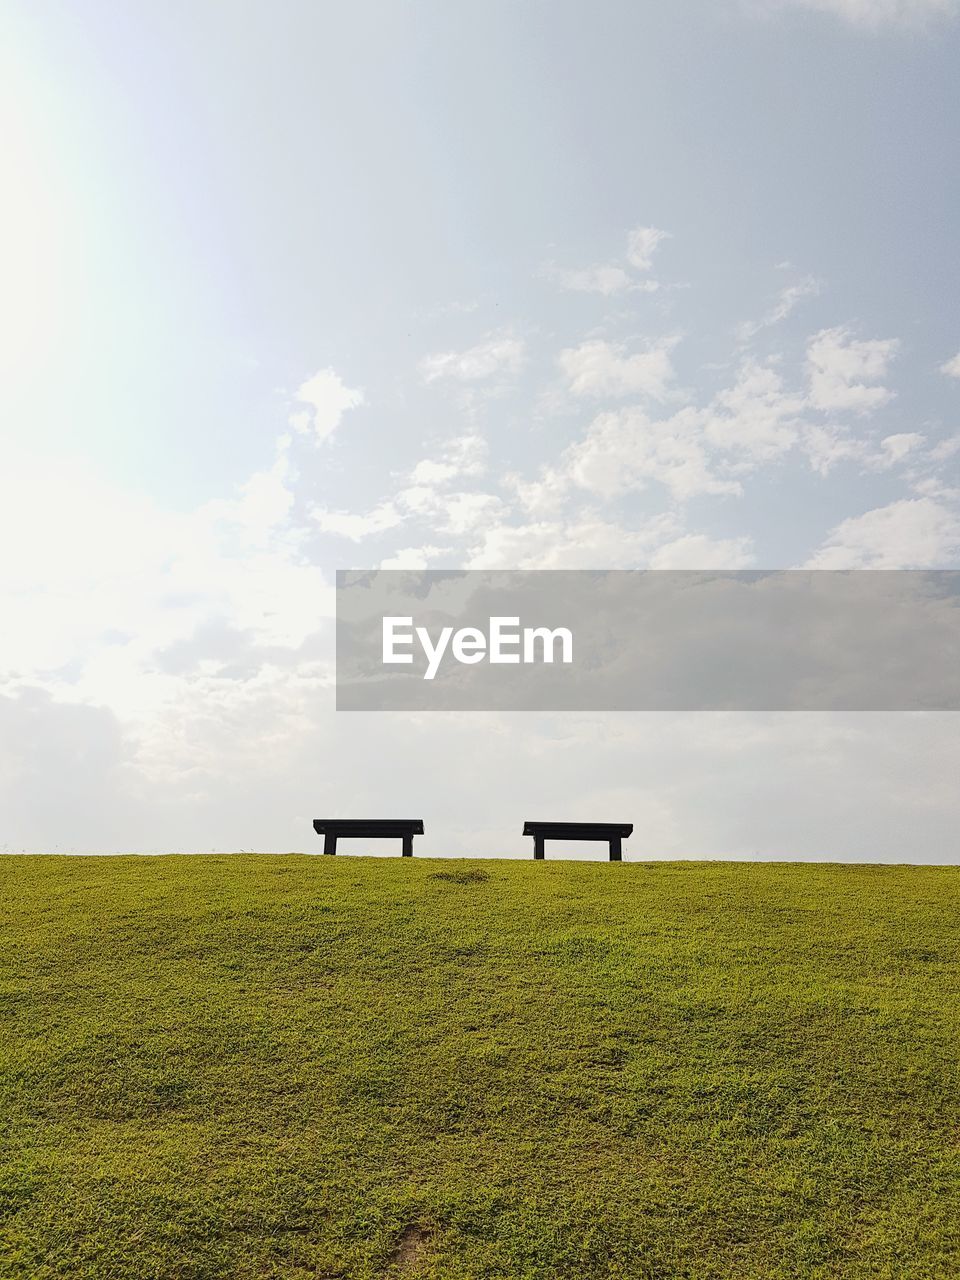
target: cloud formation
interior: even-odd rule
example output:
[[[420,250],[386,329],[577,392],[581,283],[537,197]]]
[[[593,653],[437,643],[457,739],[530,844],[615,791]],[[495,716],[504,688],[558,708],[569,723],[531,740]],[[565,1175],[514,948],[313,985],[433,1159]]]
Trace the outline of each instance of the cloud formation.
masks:
[[[116,796],[112,822],[90,820],[91,838],[117,848],[147,812],[160,847],[217,845],[303,846],[313,804],[328,796],[346,809],[381,784],[384,805],[409,793],[370,757],[369,736],[337,722],[330,702],[333,656],[330,578],[342,564],[392,567],[736,569],[746,567],[947,567],[960,562],[960,437],[912,411],[908,381],[895,387],[897,340],[860,335],[840,316],[808,337],[796,308],[813,289],[800,282],[778,291],[763,320],[769,345],[738,346],[730,318],[715,326],[727,345],[718,351],[697,320],[677,316],[678,292],[645,303],[642,342],[630,289],[613,287],[604,317],[575,300],[546,289],[552,324],[536,328],[525,315],[492,329],[489,315],[457,319],[462,338],[413,366],[403,388],[351,387],[330,368],[303,381],[291,427],[246,479],[188,510],[172,510],[112,483],[90,469],[6,454],[0,477],[0,538],[14,551],[0,568],[0,602],[5,620],[0,712],[36,738],[27,763],[8,770],[20,782],[4,794],[8,839],[53,839],[39,814],[41,768],[63,768],[63,753],[89,733],[96,761],[82,777],[89,796]],[[442,775],[451,810],[436,809],[445,852],[502,850],[502,832],[458,819],[475,766],[502,783],[505,805],[518,778],[533,796],[545,754],[555,769],[568,749],[570,769],[611,730],[587,720],[562,726],[496,721],[458,775],[461,728],[377,726],[385,758],[395,734],[405,765]],[[694,793],[668,768],[648,805],[636,792],[636,762],[648,759],[647,731],[638,725],[617,729],[632,765],[620,773],[615,752],[602,787],[580,783],[577,802],[587,807],[605,792],[634,797],[632,816],[648,815],[665,842],[656,851],[751,853],[764,840],[761,822],[744,823],[724,797],[737,779],[722,779],[710,801],[711,826],[698,833],[685,812]],[[721,755],[754,772],[778,758],[822,790],[816,735],[739,725]],[[343,429],[350,410],[367,404],[369,421],[381,416],[387,395],[411,408],[408,434],[385,433],[380,450]],[[902,757],[878,759],[867,741],[824,730],[822,741],[849,752],[847,793],[874,785],[876,769],[903,767]],[[872,830],[871,857],[909,827],[916,810],[891,798],[886,821]],[[633,262],[618,266],[635,285],[664,237],[638,238]],[[669,729],[686,771],[702,749],[697,732]],[[792,847],[810,854],[813,836],[808,825]],[[317,453],[314,441],[338,439],[336,453]],[[860,847],[859,836],[847,846],[828,845],[833,857]]]
[[[295,396],[296,401],[309,407],[305,410],[297,410],[291,416],[290,421],[295,430],[302,433],[311,433],[318,442],[328,440],[338,428],[346,411],[364,404],[364,394],[362,390],[348,387],[336,371],[329,367],[321,370],[305,381],[298,389]]]
[[[815,277],[807,275],[782,288],[779,292],[771,309],[760,320],[743,322],[738,327],[737,332],[741,342],[748,342],[763,330],[774,327],[789,317],[805,298],[816,296],[820,290],[820,283]]]
[[[883,386],[873,385],[887,375],[889,366],[900,346],[897,339],[855,340],[847,328],[839,327],[820,331],[810,339],[807,350],[807,361],[811,403],[814,408],[828,412],[836,410],[866,413],[881,407],[891,399],[894,393]]]
[[[558,364],[573,395],[596,397],[638,395],[664,401],[670,394],[675,375],[670,355],[678,340],[673,336],[651,343],[644,351],[628,353],[623,345],[595,339],[584,342],[576,347],[563,350],[558,357]]]
[[[577,269],[573,268],[560,268],[552,265],[546,270],[547,277],[563,289],[579,292],[594,293],[607,297],[623,292],[633,286],[634,282],[629,273],[619,266],[608,264]]]
[[[644,272],[651,270],[653,263],[653,255],[664,240],[670,238],[670,233],[651,226],[637,226],[628,234],[627,257],[630,264],[639,271]]]
[[[522,369],[526,354],[524,342],[508,333],[490,334],[481,342],[463,351],[449,351],[428,355],[421,363],[421,371],[424,381],[429,383],[445,379],[467,382],[481,381],[499,375],[515,375]]]
[[[660,281],[648,277],[653,265],[653,257],[659,245],[670,237],[670,233],[650,226],[638,226],[628,234],[625,260],[632,272],[620,265],[610,263],[580,268],[569,268],[550,263],[544,268],[544,275],[560,288],[576,292],[592,293],[607,297],[627,292],[656,293],[660,288]]]
[[[807,567],[821,569],[908,569],[953,567],[960,556],[960,514],[929,497],[900,500],[844,520],[831,531],[823,545],[808,562]]]

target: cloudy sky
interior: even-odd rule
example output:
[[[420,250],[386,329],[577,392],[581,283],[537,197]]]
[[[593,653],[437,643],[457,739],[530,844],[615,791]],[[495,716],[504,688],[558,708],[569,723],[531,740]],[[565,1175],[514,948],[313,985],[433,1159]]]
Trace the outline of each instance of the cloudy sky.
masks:
[[[960,6],[952,0],[558,0],[394,3],[239,0],[6,0],[0,24],[0,850],[313,849],[312,816],[424,816],[424,853],[525,854],[524,818],[634,820],[629,855],[960,861],[960,719],[953,715],[336,714],[333,707],[333,579],[336,568],[960,568],[960,76]]]

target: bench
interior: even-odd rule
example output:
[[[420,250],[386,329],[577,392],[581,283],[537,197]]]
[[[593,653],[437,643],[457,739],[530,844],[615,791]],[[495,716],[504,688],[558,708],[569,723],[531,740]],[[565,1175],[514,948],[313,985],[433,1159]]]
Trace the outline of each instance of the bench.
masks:
[[[609,843],[609,860],[622,861],[622,839],[629,837],[633,831],[633,823],[532,822],[524,822],[523,835],[534,837],[534,859],[545,858],[544,840],[603,841]]]
[[[335,855],[338,838],[402,838],[402,856],[413,856],[413,837],[424,833],[423,820],[376,820],[315,819],[312,824],[317,834],[324,836],[323,854]]]

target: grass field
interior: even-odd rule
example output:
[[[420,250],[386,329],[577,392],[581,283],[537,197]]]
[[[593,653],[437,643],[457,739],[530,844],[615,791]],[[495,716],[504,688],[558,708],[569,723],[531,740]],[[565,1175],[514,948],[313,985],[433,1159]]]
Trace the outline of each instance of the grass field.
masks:
[[[952,869],[813,865],[532,863],[236,855],[228,858],[2,858],[2,1150],[0,1277],[114,1280],[370,1280],[382,1277],[523,1280],[887,1277],[905,1280],[960,1278],[960,872]]]

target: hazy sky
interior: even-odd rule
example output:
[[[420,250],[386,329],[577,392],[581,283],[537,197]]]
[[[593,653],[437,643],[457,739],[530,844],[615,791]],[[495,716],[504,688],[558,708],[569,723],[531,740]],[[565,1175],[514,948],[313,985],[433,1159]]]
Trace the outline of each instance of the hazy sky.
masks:
[[[6,0],[0,18],[0,850],[313,849],[312,816],[423,816],[423,852],[530,854],[518,832],[525,817],[635,821],[628,855],[960,861],[960,718],[950,715],[495,715],[334,713],[332,582],[337,567],[960,568],[960,6],[951,0],[740,0],[352,3],[228,0]]]

